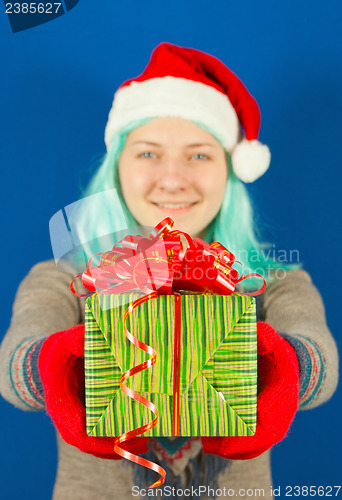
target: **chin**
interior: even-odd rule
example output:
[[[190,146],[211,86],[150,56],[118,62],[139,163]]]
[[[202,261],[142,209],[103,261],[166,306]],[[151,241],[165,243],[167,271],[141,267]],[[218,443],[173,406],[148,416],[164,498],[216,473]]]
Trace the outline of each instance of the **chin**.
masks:
[[[202,231],[195,227],[187,224],[181,223],[182,222],[178,223],[176,222],[178,221],[174,220],[174,224],[173,228],[174,230],[178,230],[186,233],[190,235],[192,238],[199,237]]]
[[[173,220],[174,224],[172,230],[178,230],[184,232],[188,234],[193,238],[198,237],[204,232],[205,228],[201,227],[194,223],[187,217],[183,214],[172,213],[172,210],[157,210],[159,211],[150,214],[150,217],[146,217],[143,219],[135,217],[142,226],[155,226],[159,223],[165,218],[169,217]],[[198,220],[198,217],[195,218]]]

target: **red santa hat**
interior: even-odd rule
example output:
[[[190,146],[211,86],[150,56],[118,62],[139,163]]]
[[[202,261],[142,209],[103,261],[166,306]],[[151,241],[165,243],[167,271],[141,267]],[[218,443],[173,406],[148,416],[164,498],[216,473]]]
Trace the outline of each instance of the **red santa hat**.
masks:
[[[245,182],[252,182],[265,173],[269,166],[271,156],[268,147],[257,140],[260,126],[260,113],[257,103],[237,76],[218,59],[206,53],[190,48],[184,48],[168,43],[162,43],[153,51],[150,61],[142,74],[123,83],[115,93],[105,132],[105,144],[109,151],[114,137],[132,121],[150,117],[179,117],[203,124],[220,140],[225,150],[231,154],[233,169],[238,178]]]

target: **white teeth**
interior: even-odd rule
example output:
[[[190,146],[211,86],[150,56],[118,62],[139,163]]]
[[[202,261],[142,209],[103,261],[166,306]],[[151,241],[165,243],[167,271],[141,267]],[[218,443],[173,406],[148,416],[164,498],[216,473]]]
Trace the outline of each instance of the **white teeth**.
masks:
[[[177,204],[165,203],[156,203],[157,206],[164,208],[174,208],[172,209],[183,208],[192,205],[192,203],[182,203]]]

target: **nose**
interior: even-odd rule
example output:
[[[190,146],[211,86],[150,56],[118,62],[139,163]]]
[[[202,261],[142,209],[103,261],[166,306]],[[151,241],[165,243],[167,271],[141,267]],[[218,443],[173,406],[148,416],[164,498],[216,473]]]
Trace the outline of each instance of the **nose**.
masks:
[[[185,165],[179,160],[173,160],[169,160],[164,162],[160,170],[159,175],[157,182],[157,188],[163,191],[171,193],[182,191],[186,190],[189,186],[190,182],[189,178],[189,174]]]

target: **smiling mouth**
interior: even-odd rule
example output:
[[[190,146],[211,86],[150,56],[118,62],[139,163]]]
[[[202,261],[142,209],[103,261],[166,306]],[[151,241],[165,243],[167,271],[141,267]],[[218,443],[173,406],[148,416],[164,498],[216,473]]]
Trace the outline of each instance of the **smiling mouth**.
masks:
[[[184,209],[184,208],[188,208],[196,204],[198,202],[188,203],[160,203],[152,202],[154,205],[160,208],[175,210]]]

